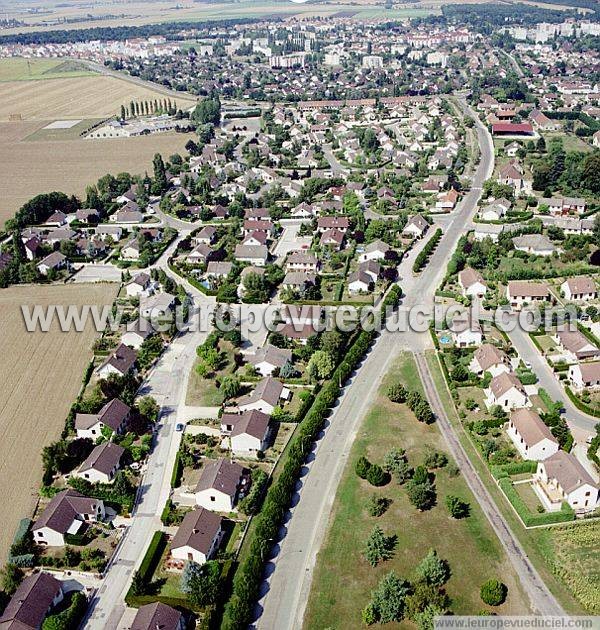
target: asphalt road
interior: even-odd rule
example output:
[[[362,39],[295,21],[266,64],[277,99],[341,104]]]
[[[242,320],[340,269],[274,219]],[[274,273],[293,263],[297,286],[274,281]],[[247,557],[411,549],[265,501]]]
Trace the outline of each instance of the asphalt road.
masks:
[[[138,493],[138,499],[131,522],[98,590],[92,599],[86,620],[82,626],[91,630],[112,630],[119,627],[119,622],[125,610],[124,600],[133,574],[141,562],[154,532],[162,528],[160,515],[170,492],[170,482],[173,464],[180,442],[182,433],[175,431],[179,406],[184,406],[188,380],[196,356],[195,349],[205,338],[205,334],[196,332],[182,332],[165,352],[140,390],[140,395],[153,395],[161,407],[153,449],[149,457]]]
[[[401,351],[409,350],[419,352],[431,345],[429,333],[383,331],[352,379],[346,386],[305,467],[305,473],[298,483],[293,505],[270,553],[261,590],[261,596],[257,605],[255,627],[266,630],[287,630],[300,628],[309,594],[317,554],[324,538],[337,488],[353,442],[362,420],[369,408],[383,377]],[[483,183],[493,172],[494,156],[491,138],[483,126],[477,121],[477,129],[482,157],[474,176],[473,187],[465,196],[450,221],[443,237],[425,270],[415,278],[410,270],[415,252],[401,264],[400,274],[403,279],[400,283],[406,293],[402,307],[409,308],[419,304],[432,305],[436,289],[445,271],[447,263],[460,237],[468,228],[476,210]],[[461,107],[467,109],[462,100]]]
[[[507,333],[515,349],[523,360],[530,363],[539,380],[538,385],[546,390],[552,399],[556,401],[561,401],[565,410],[565,418],[570,426],[578,428],[595,435],[595,426],[599,420],[578,410],[568,397],[562,385],[553,372],[544,358],[531,340],[528,334],[519,327],[515,326],[514,330]]]

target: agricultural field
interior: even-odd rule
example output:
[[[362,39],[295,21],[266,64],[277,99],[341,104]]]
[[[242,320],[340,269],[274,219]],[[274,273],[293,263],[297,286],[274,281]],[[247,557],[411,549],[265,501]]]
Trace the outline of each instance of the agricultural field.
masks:
[[[381,488],[375,488],[357,476],[354,469],[356,460],[364,454],[371,462],[380,463],[392,447],[405,449],[411,467],[421,463],[427,447],[444,450],[444,443],[436,426],[420,424],[406,406],[391,403],[384,394],[391,383],[402,382],[409,389],[422,390],[413,359],[404,354],[386,377],[370,412],[361,426],[338,490],[325,542],[319,554],[304,624],[304,628],[356,628],[361,626],[361,614],[379,580],[393,569],[400,578],[412,579],[416,566],[432,546],[449,563],[452,574],[445,589],[452,601],[451,608],[455,614],[475,614],[487,608],[480,599],[479,590],[482,583],[491,578],[500,578],[508,587],[508,600],[495,610],[499,614],[527,614],[529,610],[527,600],[497,538],[461,476],[451,473],[452,463],[434,472],[438,503],[430,510],[419,512],[408,501],[405,488],[393,480]],[[365,541],[376,524],[388,535],[397,535],[397,543],[393,557],[372,569],[362,555]],[[470,502],[470,517],[458,520],[450,518],[443,499],[448,493]],[[381,517],[369,516],[365,508],[368,499],[374,493],[392,500],[387,510]]]
[[[23,120],[36,120],[51,121],[57,119],[99,119],[117,114],[121,106],[129,104],[132,100],[136,101],[153,100],[164,96],[152,89],[110,76],[96,75],[73,78],[57,78],[50,81],[7,81],[0,84],[0,121],[5,121],[18,116]],[[183,97],[177,100],[177,105],[183,108],[194,106],[194,99]]]
[[[167,157],[177,152],[185,153],[184,146],[191,136],[187,134],[164,134],[131,138],[118,138],[102,140],[86,140],[80,139],[36,141],[27,139],[33,134],[41,134],[47,131],[40,128],[46,125],[30,121],[23,123],[0,123],[0,171],[4,175],[0,179],[0,228],[9,217],[10,219],[21,205],[37,194],[56,190],[71,194],[83,195],[86,187],[107,173],[115,174],[126,171],[136,174],[151,170],[153,156],[157,151]]]
[[[87,76],[95,74],[88,70],[79,62],[59,59],[41,59],[9,58],[7,59],[0,59],[0,82],[15,81],[40,80],[59,78],[67,78]]]
[[[44,446],[59,437],[69,409],[79,391],[81,380],[91,356],[91,347],[96,334],[91,325],[82,332],[61,332],[57,325],[53,325],[50,332],[26,332],[21,312],[21,305],[55,305],[111,304],[117,293],[117,284],[96,285],[36,286],[16,286],[0,291],[0,353],[5,359],[0,365],[0,377],[2,384],[0,395],[0,494],[3,498],[0,508],[0,564],[4,563],[14,533],[20,519],[33,513],[37,500],[37,493],[42,473],[41,451]]]

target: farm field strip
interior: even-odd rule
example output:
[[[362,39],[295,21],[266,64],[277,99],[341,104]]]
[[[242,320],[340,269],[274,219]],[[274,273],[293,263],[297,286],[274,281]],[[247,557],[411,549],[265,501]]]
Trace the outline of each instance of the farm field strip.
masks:
[[[111,304],[117,293],[117,284],[98,285],[38,286],[17,286],[0,291],[0,355],[5,358],[0,367],[0,378],[3,384],[0,394],[0,494],[3,498],[0,510],[0,563],[4,562],[17,525],[21,518],[30,516],[37,502],[37,493],[42,473],[41,453],[44,446],[59,437],[68,411],[79,390],[84,370],[92,355],[91,346],[96,333],[90,324],[83,333],[72,332],[62,333],[56,325],[47,333],[25,331],[21,313],[21,304],[76,304]]]

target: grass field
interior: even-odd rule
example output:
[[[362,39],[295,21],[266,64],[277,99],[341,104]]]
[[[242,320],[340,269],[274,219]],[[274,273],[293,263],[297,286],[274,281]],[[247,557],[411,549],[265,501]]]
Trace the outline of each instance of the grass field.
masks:
[[[40,59],[8,58],[6,59],[0,59],[0,82],[11,81],[17,81],[38,80],[58,78],[67,78],[89,76],[95,74],[78,63],[73,61],[66,61],[58,59]]]
[[[47,123],[29,121],[24,123],[0,123],[0,226],[24,203],[37,194],[57,190],[70,194],[82,195],[86,187],[107,173],[115,174],[125,171],[142,174],[152,168],[152,158],[157,151],[167,157],[177,152],[185,153],[184,146],[191,136],[187,134],[165,134],[132,138],[120,138],[101,140],[85,140],[79,139],[67,140],[29,141],[33,134],[47,134],[49,130],[37,131]]]
[[[43,447],[59,437],[68,411],[79,390],[86,365],[91,357],[91,346],[96,333],[91,326],[81,333],[63,333],[56,327],[47,333],[28,333],[25,329],[21,313],[21,304],[111,304],[116,294],[116,285],[97,285],[37,286],[18,286],[0,291],[0,355],[5,358],[0,365],[0,379],[2,386],[0,393],[0,495],[2,499],[0,506],[0,565],[4,561],[19,519],[33,514],[42,472],[41,452]]]
[[[128,105],[131,100],[139,101],[163,98],[161,94],[151,89],[123,80],[107,76],[96,75],[74,78],[57,78],[50,81],[7,81],[0,84],[0,121],[9,120],[10,116],[19,115],[25,120],[34,119],[48,121],[59,119],[101,118],[118,114],[121,105]],[[181,108],[190,108],[195,101],[190,98],[175,99]]]
[[[392,404],[383,394],[391,382],[403,381],[410,389],[421,389],[412,357],[404,355],[387,376],[374,403],[359,432],[336,496],[329,530],[319,555],[304,625],[309,630],[325,628],[340,629],[361,627],[361,613],[379,579],[393,569],[401,577],[412,578],[417,564],[432,546],[449,562],[452,572],[446,591],[452,599],[451,609],[458,614],[475,614],[486,607],[479,598],[479,587],[487,579],[498,576],[508,585],[509,595],[506,603],[497,609],[498,614],[527,614],[528,605],[500,544],[461,477],[450,475],[446,468],[436,472],[437,504],[431,511],[419,512],[408,502],[405,490],[394,481],[378,490],[356,476],[353,463],[363,454],[372,462],[380,462],[392,447],[405,448],[412,466],[420,463],[427,445],[444,450],[444,444],[436,426],[419,424],[406,406]],[[387,535],[397,534],[398,541],[394,557],[375,568],[370,567],[360,553],[368,534],[377,523]],[[462,521],[450,518],[444,503],[445,494],[455,494],[471,503],[471,515]],[[375,492],[393,501],[385,515],[378,518],[369,516],[365,510],[366,500]]]

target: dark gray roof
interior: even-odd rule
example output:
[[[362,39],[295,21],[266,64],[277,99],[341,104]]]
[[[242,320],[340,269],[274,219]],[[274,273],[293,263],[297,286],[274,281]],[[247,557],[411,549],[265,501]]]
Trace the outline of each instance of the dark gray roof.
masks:
[[[198,492],[209,489],[213,489],[221,491],[231,497],[235,497],[237,493],[240,480],[244,474],[244,468],[239,464],[223,459],[217,459],[206,464],[202,471],[197,485],[195,491]]]
[[[46,527],[63,534],[67,532],[75,519],[85,514],[91,514],[96,512],[96,507],[101,502],[97,499],[89,498],[74,490],[69,489],[61,492],[54,496],[40,517],[34,524],[32,530],[36,530]]]
[[[131,630],[175,630],[178,628],[182,618],[182,614],[173,608],[160,602],[156,602],[139,607],[130,629]]]
[[[234,425],[231,432],[231,437],[246,434],[250,435],[260,440],[264,440],[268,430],[270,417],[266,414],[258,410],[251,410],[236,414],[224,414],[222,418],[226,418],[226,423]]]
[[[40,627],[61,587],[60,581],[47,573],[42,572],[26,577],[16,590],[0,619],[0,628],[8,630],[24,630],[29,629],[36,630]]]
[[[137,358],[137,354],[134,350],[123,344],[120,344],[117,348],[101,366],[111,365],[115,368],[122,374],[129,372],[133,367]]]
[[[103,473],[108,474],[112,471],[114,467],[118,465],[122,456],[125,451],[122,447],[111,442],[104,442],[94,448],[86,460],[83,462],[78,470],[80,472],[92,469]]]
[[[283,384],[279,381],[271,377],[267,377],[258,382],[254,390],[248,395],[243,397],[238,400],[238,406],[249,404],[259,401],[264,401],[274,406],[278,404],[283,388]]]
[[[222,520],[220,516],[203,508],[201,508],[187,513],[172,541],[171,548],[172,549],[188,546],[206,555],[209,551],[211,546],[221,527]]]

